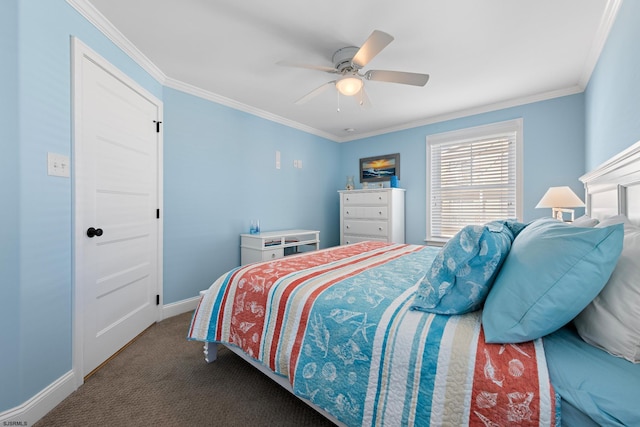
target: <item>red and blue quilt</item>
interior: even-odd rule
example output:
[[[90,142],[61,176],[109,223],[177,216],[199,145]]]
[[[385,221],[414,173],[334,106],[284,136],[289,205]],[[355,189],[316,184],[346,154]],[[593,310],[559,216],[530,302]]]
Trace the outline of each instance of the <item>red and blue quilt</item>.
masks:
[[[310,401],[349,426],[395,425],[402,426],[458,425],[496,426],[503,425],[554,426],[559,424],[559,401],[550,384],[541,340],[518,344],[485,344],[483,337],[480,311],[458,316],[440,315],[410,310],[416,288],[439,249],[418,245],[362,242],[239,267],[221,276],[204,294],[194,315],[188,335],[189,339],[219,343],[237,347],[278,374],[287,377],[295,394]]]

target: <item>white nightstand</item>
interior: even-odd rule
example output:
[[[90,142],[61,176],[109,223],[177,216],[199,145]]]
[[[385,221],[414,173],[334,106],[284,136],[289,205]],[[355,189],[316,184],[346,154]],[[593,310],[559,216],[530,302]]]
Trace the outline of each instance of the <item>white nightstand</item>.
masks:
[[[241,234],[241,264],[243,265],[255,262],[272,260],[276,259],[299,252],[300,247],[310,245],[315,250],[319,250],[319,231],[311,230],[287,230],[264,232],[253,234]]]

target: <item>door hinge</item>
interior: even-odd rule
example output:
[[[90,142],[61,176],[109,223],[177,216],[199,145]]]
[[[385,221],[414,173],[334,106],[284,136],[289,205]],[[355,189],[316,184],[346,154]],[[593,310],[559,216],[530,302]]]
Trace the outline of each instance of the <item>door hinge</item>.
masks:
[[[160,131],[160,125],[162,122],[163,121],[158,121],[154,120],[154,123],[156,123],[156,132],[159,133]]]
[[[158,293],[156,296],[156,305],[160,305],[160,296]]]
[[[159,219],[160,217],[160,209],[157,209],[156,212],[156,218]]]

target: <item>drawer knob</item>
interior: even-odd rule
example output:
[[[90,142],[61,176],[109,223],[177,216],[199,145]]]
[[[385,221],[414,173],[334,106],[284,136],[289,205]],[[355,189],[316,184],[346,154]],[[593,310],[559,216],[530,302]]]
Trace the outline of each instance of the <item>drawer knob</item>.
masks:
[[[381,227],[379,227],[379,231],[382,231],[384,229]]]
[[[272,258],[275,258],[276,256],[275,252],[274,254],[271,255]]]
[[[347,214],[345,215],[349,215],[349,211],[344,212]]]
[[[350,226],[348,225],[347,224],[346,229],[350,229]]]
[[[382,215],[382,211],[379,211],[379,215]]]

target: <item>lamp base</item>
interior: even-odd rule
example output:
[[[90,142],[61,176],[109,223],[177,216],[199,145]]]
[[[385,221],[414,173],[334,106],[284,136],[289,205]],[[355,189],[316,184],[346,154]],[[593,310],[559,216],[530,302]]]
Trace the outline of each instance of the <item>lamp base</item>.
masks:
[[[565,222],[563,215],[563,213],[570,213],[570,220],[566,222],[573,222],[574,220],[574,209],[560,208],[552,208],[552,217],[556,219]]]

